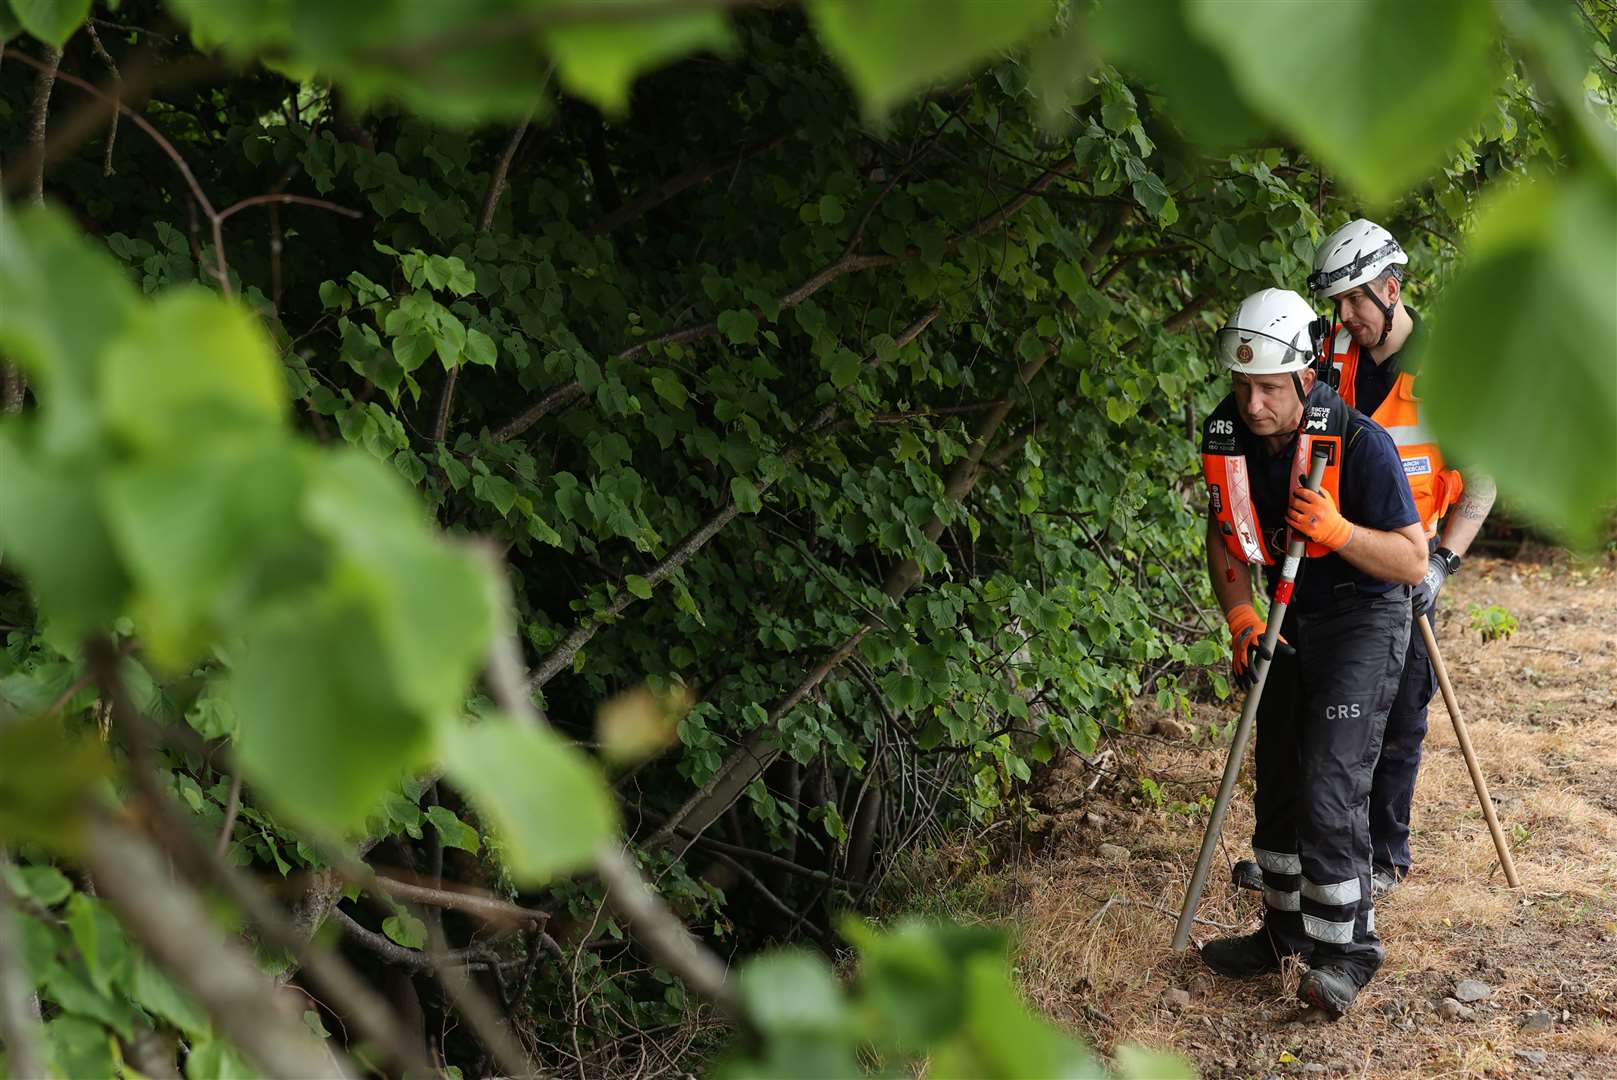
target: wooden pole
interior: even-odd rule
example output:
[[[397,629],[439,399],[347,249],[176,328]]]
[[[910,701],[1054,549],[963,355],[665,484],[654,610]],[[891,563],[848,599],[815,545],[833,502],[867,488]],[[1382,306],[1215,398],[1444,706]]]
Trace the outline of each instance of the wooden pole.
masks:
[[[1511,854],[1499,824],[1486,782],[1475,755],[1448,673],[1437,644],[1428,616],[1423,613],[1416,621],[1424,640],[1465,761],[1475,788],[1509,886],[1518,889],[1520,884]]]

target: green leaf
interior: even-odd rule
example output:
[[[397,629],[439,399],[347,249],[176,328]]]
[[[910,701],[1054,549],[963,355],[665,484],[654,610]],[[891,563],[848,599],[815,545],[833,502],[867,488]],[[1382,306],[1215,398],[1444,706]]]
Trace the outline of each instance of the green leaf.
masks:
[[[835,354],[830,364],[830,375],[833,386],[840,390],[856,381],[864,364],[863,359],[856,353],[843,348]]]
[[[209,437],[238,437],[245,430],[279,426],[285,417],[287,390],[278,359],[255,317],[245,308],[194,285],[167,292],[138,312],[127,331],[109,348],[102,374],[102,406],[109,426],[141,449],[195,448]]]
[[[1612,239],[1617,236],[1617,187],[1607,174],[1591,173],[1525,181],[1487,202],[1481,210],[1467,261],[1446,290],[1431,325],[1432,338],[1416,386],[1444,452],[1493,476],[1509,504],[1562,531],[1581,546],[1595,543],[1617,497],[1617,367],[1611,347],[1617,336],[1617,261],[1612,258]]]
[[[85,21],[90,11],[91,0],[9,0],[12,11],[20,25],[34,36],[47,44],[60,48]]]
[[[758,328],[757,318],[750,311],[742,310],[727,310],[719,315],[717,322],[718,328],[732,344],[743,344],[755,340]]]
[[[24,453],[18,437],[24,433],[7,426],[0,435],[0,548],[8,561],[26,569],[49,621],[49,637],[63,650],[76,648],[88,633],[106,628],[123,611],[130,585],[97,501],[95,461],[82,459],[43,459]]]
[[[652,376],[651,382],[656,393],[675,408],[683,409],[689,398],[689,394],[679,377],[671,372],[661,372]]]
[[[211,1023],[209,1016],[191,997],[180,990],[149,960],[142,955],[136,954],[133,965],[133,975],[128,988],[130,999],[148,1012],[173,1024],[181,1030],[193,1036],[201,1035],[209,1031]]]
[[[367,815],[404,774],[426,763],[430,750],[427,724],[394,690],[396,668],[368,607],[351,595],[291,610],[257,632],[232,675],[228,697],[238,719],[237,757],[250,782],[282,812],[308,824],[335,832],[361,825]]]
[[[130,973],[131,951],[118,922],[100,901],[80,893],[75,893],[66,906],[66,921],[73,940],[95,986],[102,994],[111,994],[114,982],[124,981]]]
[[[655,12],[656,4],[642,4],[635,17],[557,27],[546,32],[545,45],[555,59],[558,79],[568,90],[593,102],[609,115],[620,116],[627,112],[631,86],[637,74],[697,50],[728,51],[732,36],[721,13],[682,10],[677,0],[662,0],[667,13]]]
[[[272,588],[291,583],[300,572],[315,572],[320,566],[310,538],[298,526],[298,510],[309,458],[289,441],[274,437],[259,442],[223,446],[213,453],[138,463],[111,470],[101,483],[107,522],[136,586],[135,609],[149,653],[162,665],[178,670],[198,656],[216,634],[247,613]]]
[[[858,92],[867,114],[882,114],[929,85],[958,77],[998,53],[1008,49],[1051,20],[1052,6],[1044,0],[998,0],[992,4],[973,0],[882,0],[879,4],[857,0],[816,0],[808,5],[810,17],[825,48],[837,60]]]
[[[395,338],[392,345],[392,353],[400,368],[406,373],[416,371],[437,346],[434,339],[428,332],[416,331]]]
[[[538,884],[588,865],[598,847],[612,839],[616,828],[615,805],[599,773],[586,756],[548,728],[521,724],[507,717],[494,717],[477,724],[449,724],[439,737],[445,769],[457,787],[470,798],[484,821],[498,830],[513,878],[525,883]]]
[[[207,1038],[194,1045],[186,1058],[185,1065],[186,1080],[232,1080],[257,1075],[258,1071],[248,1064],[243,1057],[228,1044],[219,1039]]]
[[[650,599],[653,593],[652,586],[647,579],[639,575],[627,575],[625,579],[625,586],[631,594],[641,599]]]
[[[820,220],[827,225],[836,225],[845,219],[845,212],[842,202],[836,195],[826,194],[819,199],[818,206]]]
[[[1187,4],[1177,0],[1108,0],[1099,7],[1091,21],[1093,40],[1091,47],[1119,67],[1137,74],[1163,92],[1167,108],[1191,135],[1218,146],[1236,145],[1260,133],[1263,125],[1243,105],[1233,89],[1230,70],[1223,57],[1195,36],[1187,22]]]
[[[741,512],[746,513],[757,513],[761,508],[761,500],[757,487],[747,477],[733,477],[730,486],[731,495]]]
[[[849,1021],[840,985],[830,966],[822,957],[799,950],[781,950],[751,958],[742,969],[738,986],[741,1003],[752,1023],[772,1038],[789,1033],[813,1034],[836,1039]]]
[[[473,328],[466,331],[466,344],[463,356],[467,362],[492,368],[496,366],[497,353],[493,340],[483,331]]]
[[[458,818],[454,813],[439,805],[433,805],[426,810],[426,817],[438,832],[441,842],[444,846],[457,848],[476,854],[480,849],[480,840],[476,830]]]
[[[29,208],[19,212],[9,206],[0,216],[0,350],[30,373],[41,408],[40,446],[55,453],[84,448],[100,435],[100,407],[96,400],[104,352],[122,332],[136,311],[136,294],[122,268],[106,251],[89,245],[74,225],[56,210]],[[78,302],[84,296],[96,296],[94,305]]]
[[[61,1015],[45,1024],[46,1046],[55,1075],[66,1077],[112,1077],[120,1074],[113,1051],[111,1034],[98,1023],[77,1015]]]
[[[1500,29],[1493,5],[1465,0],[1427,0],[1413,5],[1400,0],[1225,0],[1219,3],[1190,3],[1185,10],[1193,30],[1225,59],[1245,100],[1294,133],[1309,152],[1375,204],[1387,204],[1438,168],[1483,117],[1501,80]]]
[[[453,546],[430,530],[423,508],[397,472],[360,450],[347,450],[323,457],[310,485],[305,506],[305,521],[335,544],[342,557],[340,572],[367,604],[391,663],[371,676],[387,680],[407,704],[429,718],[459,710],[475,671],[481,666],[494,625],[494,585],[490,563],[470,547]]]
[[[1194,1080],[1196,1074],[1192,1066],[1183,1057],[1167,1051],[1131,1044],[1123,1044],[1115,1048],[1114,1055],[1118,1080]]]
[[[95,738],[70,738],[58,718],[44,716],[0,724],[0,761],[33,765],[0,769],[0,842],[36,841],[48,845],[54,852],[72,854],[82,839],[83,820],[89,794],[114,771],[104,748]]]
[[[386,917],[382,924],[383,933],[391,940],[397,944],[410,949],[424,949],[426,942],[426,928],[423,921],[407,912]]]
[[[8,884],[13,890],[45,907],[53,907],[69,897],[74,891],[68,878],[54,867],[47,865],[4,865],[0,870],[5,875]]]

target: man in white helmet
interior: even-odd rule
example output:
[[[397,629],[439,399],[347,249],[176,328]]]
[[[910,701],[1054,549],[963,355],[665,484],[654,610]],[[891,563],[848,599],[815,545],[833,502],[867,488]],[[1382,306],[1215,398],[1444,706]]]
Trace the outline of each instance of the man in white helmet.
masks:
[[[1407,648],[1410,590],[1427,570],[1425,541],[1395,445],[1387,433],[1315,378],[1315,314],[1296,293],[1269,289],[1244,299],[1219,335],[1219,356],[1233,375],[1233,390],[1204,424],[1203,461],[1211,499],[1206,553],[1213,589],[1230,625],[1237,682],[1247,683],[1265,626],[1253,607],[1251,564],[1262,564],[1272,588],[1287,546],[1288,527],[1307,538],[1306,561],[1291,598],[1283,634],[1293,650],[1274,657],[1257,717],[1254,848],[1264,876],[1264,927],[1254,934],[1208,942],[1200,955],[1219,974],[1243,978],[1278,970],[1288,954],[1309,963],[1298,995],[1337,1018],[1384,960],[1374,923],[1368,809],[1371,775]],[[1300,487],[1315,446],[1324,443],[1332,454],[1319,492]]]
[[[1456,571],[1493,505],[1496,489],[1490,478],[1473,470],[1456,471],[1424,427],[1416,384],[1419,351],[1425,337],[1417,314],[1404,303],[1403,278],[1408,256],[1387,229],[1360,218],[1334,231],[1319,247],[1309,285],[1317,296],[1334,304],[1337,318],[1326,359],[1339,381],[1342,400],[1379,422],[1394,438],[1429,547],[1428,569],[1413,598],[1413,616],[1432,611],[1446,579]],[[1402,683],[1390,714],[1372,788],[1370,818],[1377,896],[1395,887],[1410,870],[1409,827],[1411,805],[1427,723],[1427,710],[1437,686],[1422,635],[1412,632]]]

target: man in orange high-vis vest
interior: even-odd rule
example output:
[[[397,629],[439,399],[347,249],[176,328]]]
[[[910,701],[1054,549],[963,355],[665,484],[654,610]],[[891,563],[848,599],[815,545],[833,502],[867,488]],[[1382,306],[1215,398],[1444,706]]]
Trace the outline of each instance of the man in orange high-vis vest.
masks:
[[[1432,612],[1445,580],[1455,572],[1493,505],[1496,490],[1491,479],[1472,470],[1456,471],[1426,429],[1417,387],[1418,353],[1425,337],[1418,316],[1403,301],[1403,279],[1407,256],[1390,232],[1361,218],[1336,230],[1319,246],[1309,283],[1316,295],[1333,303],[1337,319],[1328,353],[1343,401],[1373,418],[1393,436],[1431,549],[1427,573],[1413,596],[1412,615]],[[1371,793],[1370,824],[1375,863],[1374,890],[1378,896],[1395,887],[1410,870],[1409,826],[1411,806],[1427,723],[1427,709],[1437,686],[1422,635],[1412,631],[1402,682],[1389,718]]]
[[[1272,658],[1256,717],[1253,847],[1262,866],[1264,925],[1254,933],[1208,941],[1199,950],[1204,963],[1225,977],[1248,978],[1279,971],[1288,955],[1307,962],[1297,995],[1336,1018],[1346,1011],[1385,959],[1375,928],[1368,807],[1372,773],[1407,649],[1410,590],[1426,570],[1426,544],[1395,445],[1388,434],[1316,378],[1315,313],[1298,294],[1270,288],[1243,300],[1218,336],[1220,359],[1232,373],[1233,391],[1204,421],[1202,455],[1209,500],[1207,560],[1213,591],[1230,625],[1236,679],[1248,677],[1266,626],[1253,607],[1253,564],[1261,565],[1270,588],[1289,602],[1281,632],[1292,649]],[[1293,588],[1279,573],[1287,555],[1288,529],[1306,539],[1305,562]],[[1304,489],[1299,483],[1318,447],[1329,454],[1319,491]]]

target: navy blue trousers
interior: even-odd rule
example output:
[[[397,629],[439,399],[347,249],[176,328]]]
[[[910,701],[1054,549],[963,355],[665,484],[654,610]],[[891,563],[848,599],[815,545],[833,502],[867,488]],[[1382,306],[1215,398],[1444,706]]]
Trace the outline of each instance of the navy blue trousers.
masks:
[[[1426,645],[1418,626],[1412,623],[1408,651],[1397,693],[1387,719],[1380,754],[1373,777],[1369,808],[1369,824],[1374,866],[1403,876],[1412,865],[1409,843],[1411,805],[1422,755],[1423,742],[1428,728],[1428,706],[1438,686]]]

